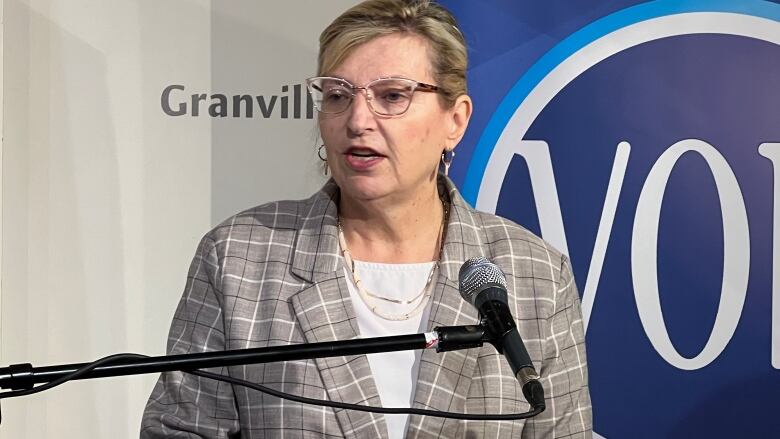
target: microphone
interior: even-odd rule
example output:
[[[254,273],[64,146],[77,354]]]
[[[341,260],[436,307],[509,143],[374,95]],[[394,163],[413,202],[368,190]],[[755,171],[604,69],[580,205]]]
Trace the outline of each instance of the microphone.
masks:
[[[545,409],[544,391],[521,337],[518,332],[509,308],[507,298],[507,291],[505,275],[498,266],[483,257],[476,257],[468,260],[462,265],[459,274],[460,293],[464,300],[473,305],[479,312],[482,324],[486,327],[490,340],[498,352],[503,354],[507,360],[516,379],[521,383],[523,394],[533,409]]]

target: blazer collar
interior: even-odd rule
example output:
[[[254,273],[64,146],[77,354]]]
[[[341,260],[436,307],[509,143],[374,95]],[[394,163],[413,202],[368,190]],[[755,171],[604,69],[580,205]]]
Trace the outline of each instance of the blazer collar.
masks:
[[[459,280],[459,271],[463,263],[470,258],[480,256],[491,256],[485,253],[489,247],[485,245],[484,232],[481,221],[480,214],[468,205],[452,182],[448,177],[440,175],[438,183],[440,193],[447,193],[450,201],[450,209],[443,251],[440,257],[440,265],[442,273],[449,281],[458,284]]]
[[[335,182],[331,179],[315,194],[299,206],[297,234],[292,263],[292,272],[306,281],[312,282],[316,273],[333,273],[339,265],[340,256],[338,245],[338,202],[340,191]],[[440,260],[441,273],[457,285],[459,269],[465,260],[477,256],[491,256],[486,254],[479,214],[468,205],[449,178],[440,174],[438,180],[439,192],[448,195],[450,202],[450,211],[442,253]]]
[[[339,265],[340,257],[338,243],[338,210],[339,188],[331,178],[320,190],[307,200],[299,205],[296,242],[293,250],[292,267],[292,273],[309,282],[314,282],[315,275],[335,272]]]

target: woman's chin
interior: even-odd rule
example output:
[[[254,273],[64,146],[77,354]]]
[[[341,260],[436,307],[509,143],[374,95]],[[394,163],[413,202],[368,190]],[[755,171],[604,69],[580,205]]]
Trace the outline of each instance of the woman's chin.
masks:
[[[351,198],[362,201],[369,201],[377,199],[392,193],[395,186],[390,182],[384,179],[362,175],[355,175],[342,179],[336,179],[342,192],[347,194]]]

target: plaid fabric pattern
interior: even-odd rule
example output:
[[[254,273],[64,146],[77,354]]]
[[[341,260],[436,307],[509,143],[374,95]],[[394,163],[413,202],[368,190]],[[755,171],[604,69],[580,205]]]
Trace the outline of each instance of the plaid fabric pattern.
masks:
[[[360,334],[347,286],[337,240],[337,211],[338,187],[331,181],[308,200],[275,202],[242,212],[217,226],[202,239],[191,266],[185,290],[173,320],[168,341],[168,353],[175,354],[352,339]],[[527,421],[481,422],[410,416],[408,438],[591,438],[592,422],[583,331],[579,299],[568,259],[525,229],[505,219],[471,209],[460,196],[451,181],[440,176],[440,190],[449,193],[452,205],[439,276],[436,283],[428,327],[476,324],[477,312],[459,297],[458,272],[465,259],[485,255],[501,267],[507,277],[510,307],[546,391],[547,411]],[[178,372],[162,373],[146,406],[141,429],[141,438],[323,438],[387,438],[387,430],[383,415],[305,405],[275,398],[255,391]],[[428,349],[422,353],[413,407],[473,413],[512,413],[530,409],[506,361],[490,346],[440,354]],[[293,394],[364,405],[381,405],[366,356],[352,356],[290,362],[211,369]]]

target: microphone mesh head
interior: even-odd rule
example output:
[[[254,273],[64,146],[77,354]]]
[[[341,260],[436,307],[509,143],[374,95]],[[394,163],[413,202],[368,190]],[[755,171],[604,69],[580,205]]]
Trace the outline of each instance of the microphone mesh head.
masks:
[[[476,306],[474,301],[477,293],[491,285],[497,285],[506,290],[506,279],[504,274],[499,267],[484,257],[477,257],[467,260],[460,269],[459,276],[460,292],[463,299]]]

